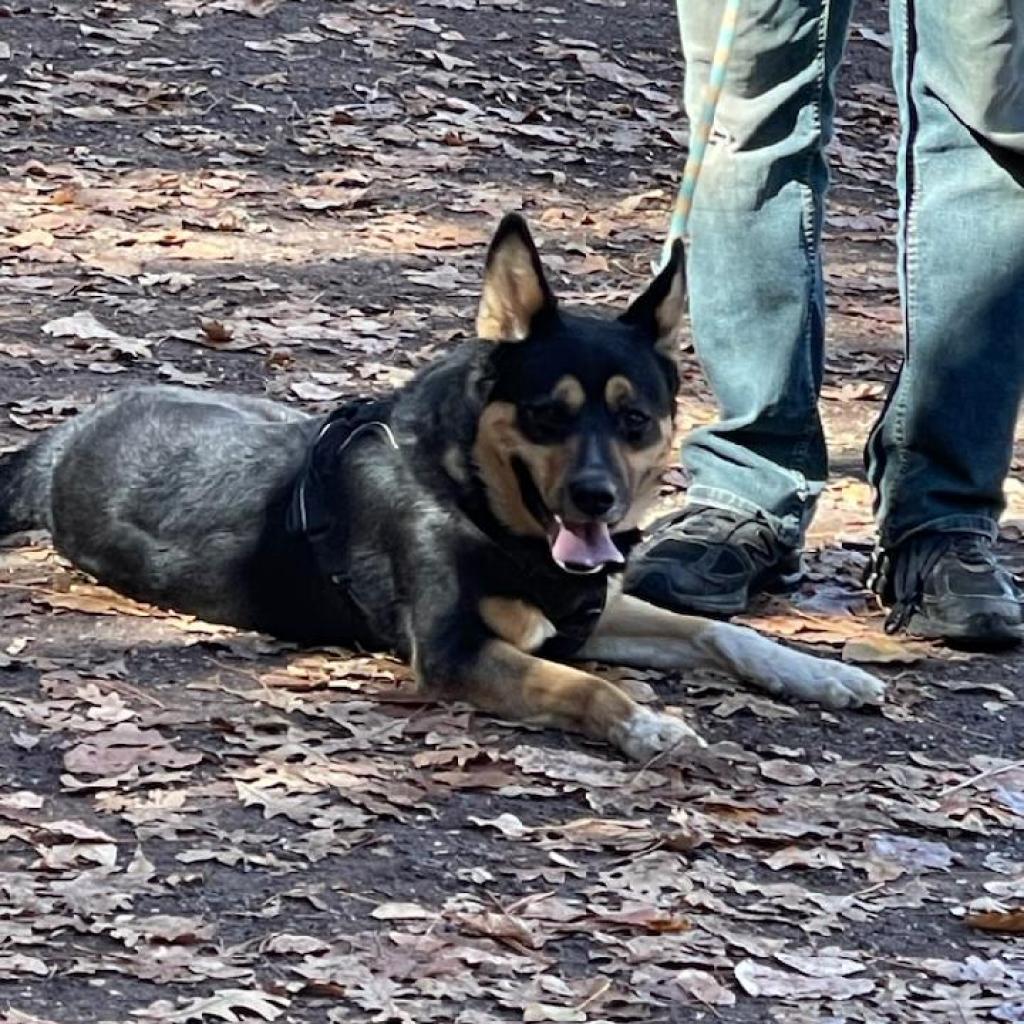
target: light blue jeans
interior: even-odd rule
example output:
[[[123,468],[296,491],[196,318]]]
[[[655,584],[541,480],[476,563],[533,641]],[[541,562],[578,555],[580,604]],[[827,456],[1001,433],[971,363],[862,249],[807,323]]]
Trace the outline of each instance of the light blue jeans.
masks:
[[[1024,0],[891,0],[893,70],[902,127],[898,171],[900,205],[899,272],[905,331],[904,362],[865,450],[882,544],[891,547],[922,528],[992,534],[1003,507],[1002,485],[1010,465],[1014,428],[1024,382]],[[692,434],[682,458],[693,477],[690,500],[762,512],[787,542],[798,545],[827,475],[827,456],[817,407],[822,375],[825,312],[820,245],[823,199],[829,181],[823,151],[832,131],[835,74],[842,56],[853,0],[744,0],[735,47],[690,222],[689,278],[695,346],[720,406],[720,421]],[[722,12],[721,0],[686,0],[683,30],[688,114],[695,121]]]

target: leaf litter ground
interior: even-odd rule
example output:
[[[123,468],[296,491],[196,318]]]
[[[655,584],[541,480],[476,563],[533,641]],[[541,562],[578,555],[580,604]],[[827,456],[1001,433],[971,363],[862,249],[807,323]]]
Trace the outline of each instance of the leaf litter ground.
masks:
[[[892,250],[894,118],[883,11],[865,3],[854,27],[833,160],[837,184],[827,224],[832,337],[824,397],[836,472],[814,528],[808,579],[793,599],[764,601],[748,621],[792,644],[874,665],[891,680],[892,700],[880,714],[837,714],[783,705],[709,675],[605,671],[640,698],[674,706],[725,746],[722,759],[685,769],[626,766],[605,748],[419,700],[402,664],[348,651],[305,651],[134,604],[90,583],[31,535],[0,549],[0,1007],[10,1021],[574,1021],[1024,1021],[1024,785],[1021,656],[978,657],[887,639],[858,581],[872,534],[858,451],[898,360],[898,318]],[[503,209],[526,208],[564,296],[599,307],[619,304],[639,287],[658,248],[686,140],[670,4],[557,1],[525,12],[511,0],[437,0],[400,5],[316,0],[16,0],[0,9],[0,309],[0,448],[14,447],[113,388],[155,381],[265,393],[315,409],[400,382],[467,331],[487,232]],[[683,353],[682,427],[708,421],[714,410],[692,352]],[[1004,547],[1015,558],[1024,499],[1011,479]],[[677,469],[665,476],[665,506],[678,500],[685,482]]]

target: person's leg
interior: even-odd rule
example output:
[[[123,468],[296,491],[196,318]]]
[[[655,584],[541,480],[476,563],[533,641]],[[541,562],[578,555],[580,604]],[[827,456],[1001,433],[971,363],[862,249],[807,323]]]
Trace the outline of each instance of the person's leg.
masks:
[[[870,477],[878,490],[878,516],[883,546],[895,546],[916,530],[941,528],[991,533],[1003,506],[1002,485],[1010,463],[1014,428],[1024,379],[1024,0],[927,0],[892,0],[894,70],[904,128],[899,177],[901,199],[900,274],[905,306],[906,358],[884,414],[867,447]]]
[[[822,205],[828,177],[822,150],[831,132],[834,103],[834,75],[841,58],[853,0],[750,0],[743,4],[712,139],[698,185],[689,224],[688,279],[695,346],[720,408],[719,422],[694,432],[684,447],[682,459],[692,478],[687,510],[710,506],[732,514],[679,521],[661,530],[636,562],[626,586],[646,599],[678,609],[727,612],[741,611],[751,592],[797,548],[828,471],[825,445],[817,408],[823,361],[824,308],[820,247]],[[722,12],[721,3],[698,2],[683,4],[683,42],[686,67],[686,107],[691,124],[698,118]],[[758,522],[751,542],[741,551],[712,551],[717,541],[744,540],[745,520]]]
[[[684,448],[683,460],[693,479],[690,500],[748,507],[766,512],[784,540],[799,544],[808,508],[826,480],[827,458],[817,407],[823,359],[824,305],[820,249],[822,206],[828,176],[822,149],[831,133],[834,104],[833,80],[845,39],[852,0],[752,0],[741,7],[740,25],[717,115],[715,133],[698,186],[690,220],[689,281],[694,344],[720,407],[720,422],[694,432]],[[718,3],[684,4],[684,54],[686,62],[686,106],[691,123],[697,118],[721,11]]]
[[[888,553],[930,549],[930,566],[916,566],[899,595],[885,579],[881,587],[905,620],[921,610],[922,598],[933,598],[934,632],[950,636],[957,627],[970,635],[971,624],[940,621],[985,608],[999,620],[1021,621],[1011,583],[982,553],[994,536],[1003,504],[1002,486],[1011,461],[1014,429],[1024,381],[1024,0],[891,0],[894,72],[903,129],[899,169],[901,208],[899,271],[905,311],[906,350],[903,366],[866,450],[869,477],[876,490],[881,545]],[[959,568],[932,543],[936,533],[975,535],[972,573]],[[940,588],[958,608],[940,609],[923,576],[935,570],[937,557],[947,557]]]

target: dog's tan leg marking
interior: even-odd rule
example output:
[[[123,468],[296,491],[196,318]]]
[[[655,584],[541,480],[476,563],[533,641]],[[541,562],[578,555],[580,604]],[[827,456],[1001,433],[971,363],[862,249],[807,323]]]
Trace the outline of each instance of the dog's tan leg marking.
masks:
[[[575,668],[532,656],[501,640],[492,640],[485,645],[459,685],[458,693],[479,708],[502,718],[576,731],[614,744],[630,757],[644,763],[664,752],[679,755],[703,745],[703,741],[680,719],[642,708],[612,684]]]
[[[853,666],[787,649],[747,628],[669,612],[627,595],[620,595],[611,602],[590,639],[578,654],[580,658],[651,668],[680,669],[705,666],[722,669],[773,694],[838,708],[880,703],[885,695],[883,681]]]
[[[479,611],[482,620],[498,637],[522,651],[531,652],[539,648],[556,633],[555,627],[537,608],[519,599],[498,597],[487,597],[480,602]]]

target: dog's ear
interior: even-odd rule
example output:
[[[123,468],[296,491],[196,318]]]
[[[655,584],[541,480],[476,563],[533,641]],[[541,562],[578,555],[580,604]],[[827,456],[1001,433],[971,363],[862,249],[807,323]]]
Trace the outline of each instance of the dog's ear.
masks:
[[[661,354],[672,359],[675,355],[678,336],[686,303],[685,255],[682,240],[676,240],[672,247],[669,261],[660,271],[644,293],[639,296],[620,317],[620,321],[637,326],[649,334],[656,350]]]
[[[525,220],[519,214],[511,213],[503,218],[493,237],[487,254],[482,292],[476,323],[477,335],[481,339],[497,342],[516,342],[527,339],[533,321],[540,313],[555,309],[555,299],[545,279],[539,256]]]

